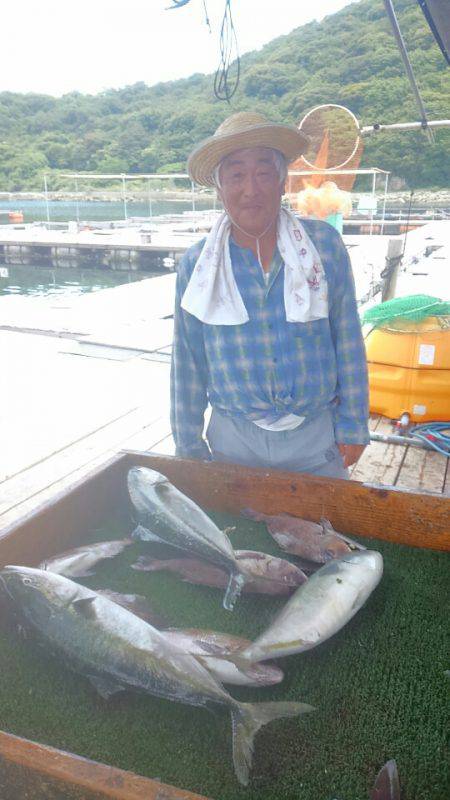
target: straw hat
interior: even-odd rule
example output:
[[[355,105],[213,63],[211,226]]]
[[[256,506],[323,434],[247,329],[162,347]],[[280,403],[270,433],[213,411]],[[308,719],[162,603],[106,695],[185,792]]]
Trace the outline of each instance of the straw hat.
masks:
[[[213,135],[199,144],[189,156],[187,167],[191,179],[199,184],[206,186],[214,186],[213,176],[214,170],[223,158],[236,150],[252,147],[267,147],[275,149],[281,152],[289,163],[299,157],[305,150],[309,142],[309,138],[294,126],[272,123],[266,120],[261,114],[253,112],[240,112],[232,115],[224,120]]]

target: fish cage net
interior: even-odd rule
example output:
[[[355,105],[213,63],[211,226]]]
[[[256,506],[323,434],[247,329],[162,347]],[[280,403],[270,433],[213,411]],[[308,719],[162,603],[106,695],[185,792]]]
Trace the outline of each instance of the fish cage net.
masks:
[[[432,327],[438,329],[450,327],[450,303],[432,296],[418,294],[404,297],[399,297],[379,304],[365,311],[362,318],[362,324],[370,324],[375,327],[393,327],[398,328],[407,324],[412,329],[429,318],[432,323]]]

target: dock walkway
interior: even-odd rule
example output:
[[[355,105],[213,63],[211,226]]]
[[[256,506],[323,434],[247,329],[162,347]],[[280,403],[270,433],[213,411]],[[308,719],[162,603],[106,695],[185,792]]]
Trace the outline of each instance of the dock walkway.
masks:
[[[0,533],[102,464],[122,449],[139,449],[171,454],[174,448],[169,426],[169,382],[175,273],[164,275],[85,295],[48,297],[5,296],[0,298],[0,368],[2,391],[0,423]],[[450,494],[450,471],[447,459],[435,452],[373,441],[352,471],[351,478],[372,485],[388,485],[406,489]],[[445,242],[425,256],[426,247],[434,247],[432,237],[408,243],[422,258],[418,276],[406,271],[401,280],[414,289],[427,270],[437,280],[449,280],[449,263],[436,257],[446,253]],[[370,267],[364,241],[355,244],[356,251],[362,247],[353,264],[360,295],[369,281],[371,270],[379,273],[384,262],[382,243],[372,244],[381,249]],[[371,420],[371,429],[388,434],[392,427],[388,420],[376,417]],[[366,263],[366,276],[363,280],[358,270],[357,260]]]

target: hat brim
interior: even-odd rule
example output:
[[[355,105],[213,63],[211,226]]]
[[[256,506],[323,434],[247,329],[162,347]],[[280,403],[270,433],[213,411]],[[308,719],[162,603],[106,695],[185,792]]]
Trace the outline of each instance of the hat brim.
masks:
[[[215,169],[222,159],[237,150],[252,147],[266,147],[278,150],[284,155],[289,164],[305,152],[309,144],[309,137],[298,129],[292,126],[271,123],[267,124],[253,125],[246,130],[210,137],[198,145],[190,155],[187,164],[188,173],[192,180],[203,186],[214,186],[213,174]]]

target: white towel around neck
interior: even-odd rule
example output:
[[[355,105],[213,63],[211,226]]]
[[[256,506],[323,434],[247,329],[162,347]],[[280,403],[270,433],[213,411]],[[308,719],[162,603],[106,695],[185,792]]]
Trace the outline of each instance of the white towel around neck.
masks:
[[[206,324],[219,325],[239,325],[248,321],[249,317],[235,280],[230,257],[229,242],[231,223],[225,211],[213,226],[205,242],[181,301],[181,307]],[[277,228],[277,246],[285,265],[284,276],[284,300],[287,322],[307,322],[328,317],[328,296],[326,276],[319,254],[298,218],[291,212],[283,208],[279,212]]]

